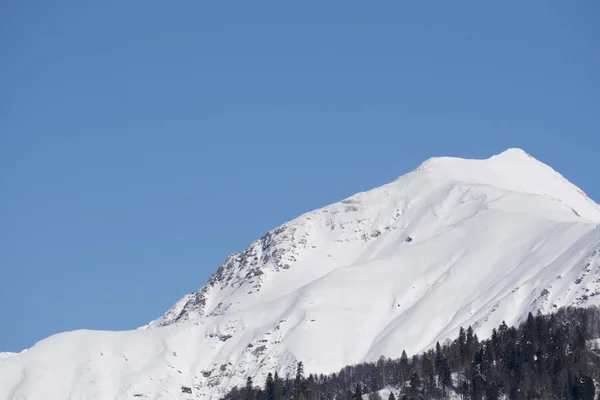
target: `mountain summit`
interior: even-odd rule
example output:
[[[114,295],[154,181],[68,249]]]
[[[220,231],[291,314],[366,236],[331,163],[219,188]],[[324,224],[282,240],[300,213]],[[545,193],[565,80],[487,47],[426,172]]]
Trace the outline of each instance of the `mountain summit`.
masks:
[[[404,349],[411,355],[456,335],[460,327],[472,326],[482,338],[503,321],[515,325],[531,312],[549,312],[561,306],[600,304],[600,207],[551,168],[516,148],[484,160],[433,158],[394,182],[305,214],[270,231],[239,254],[232,254],[201,289],[182,298],[167,312],[144,329],[126,332],[78,331],[56,335],[38,343],[27,352],[0,359],[0,399],[93,398],[216,398],[235,385],[243,385],[247,375],[261,381],[268,371],[278,370],[281,376],[293,374],[296,361],[302,360],[309,373],[331,373],[348,364],[376,360],[379,356],[398,357]]]
[[[595,222],[600,222],[600,207],[592,201],[579,189],[550,167],[534,158],[521,149],[513,148],[485,160],[471,160],[446,157],[428,159],[415,171],[424,171],[441,179],[454,180],[462,182],[493,186],[505,190],[548,196],[556,200],[568,205],[579,212],[581,216]]]

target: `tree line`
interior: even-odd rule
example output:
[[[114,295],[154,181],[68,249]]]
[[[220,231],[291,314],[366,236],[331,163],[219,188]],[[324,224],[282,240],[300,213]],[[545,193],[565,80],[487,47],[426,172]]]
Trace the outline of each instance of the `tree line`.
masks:
[[[336,373],[305,376],[303,362],[298,362],[295,377],[281,378],[276,371],[268,374],[265,382],[256,383],[248,376],[245,388],[233,388],[223,399],[231,400],[362,400],[367,393],[369,400],[380,400],[379,390],[386,388],[391,390],[388,400],[417,400],[458,398],[464,400],[530,399],[595,400],[595,382],[600,384],[600,352],[591,345],[592,339],[600,338],[600,307],[585,308],[565,308],[549,315],[529,315],[519,327],[509,327],[505,322],[493,330],[490,338],[481,341],[470,326],[466,329],[461,328],[457,338],[443,344],[437,343],[435,348],[409,358],[405,351],[396,359],[382,357],[376,362],[346,366]]]

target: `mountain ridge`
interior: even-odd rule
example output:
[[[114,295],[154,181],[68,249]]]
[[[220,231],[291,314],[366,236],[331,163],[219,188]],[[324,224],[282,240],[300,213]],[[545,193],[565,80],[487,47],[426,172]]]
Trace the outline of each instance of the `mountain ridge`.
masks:
[[[243,384],[246,376],[264,380],[264,371],[278,370],[281,376],[293,374],[296,360],[304,361],[307,372],[333,372],[348,364],[377,359],[381,355],[397,357],[403,349],[413,354],[455,335],[460,326],[470,325],[483,337],[503,320],[513,325],[530,312],[548,312],[561,306],[600,304],[600,207],[556,171],[516,148],[484,160],[468,160],[445,157],[428,159],[416,169],[390,183],[306,213],[271,230],[240,253],[230,255],[202,288],[181,298],[173,307],[143,329],[125,332],[78,331],[56,335],[41,342],[23,354],[0,360],[0,373],[9,378],[0,387],[0,398],[41,398],[50,391],[58,398],[79,397],[114,398],[213,398],[223,395],[231,386]],[[194,389],[192,395],[181,395],[181,385]]]

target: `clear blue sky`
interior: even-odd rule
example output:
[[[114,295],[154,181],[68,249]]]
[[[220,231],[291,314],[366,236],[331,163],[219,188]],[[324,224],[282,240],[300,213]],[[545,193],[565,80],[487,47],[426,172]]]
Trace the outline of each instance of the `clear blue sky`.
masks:
[[[0,7],[0,351],[18,351],[56,332],[77,329],[132,329],[157,317],[183,295],[199,288],[230,253],[240,251],[268,230],[304,212],[393,180],[432,156],[488,157],[509,147],[521,147],[559,171],[595,199],[600,201],[600,4],[597,0],[461,1],[420,2],[276,1],[249,2],[193,1],[186,2],[128,1],[6,1]]]

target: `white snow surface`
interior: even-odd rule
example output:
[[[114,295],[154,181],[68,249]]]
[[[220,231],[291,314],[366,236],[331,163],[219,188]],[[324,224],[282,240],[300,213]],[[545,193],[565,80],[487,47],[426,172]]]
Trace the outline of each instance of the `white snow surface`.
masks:
[[[179,399],[218,398],[234,385],[243,385],[247,375],[261,384],[267,372],[277,370],[284,376],[293,373],[297,360],[303,360],[306,373],[332,373],[349,364],[375,360],[380,356],[399,357],[404,348],[411,355],[457,335],[459,328],[472,325],[479,337],[485,337],[504,320],[510,325],[519,323],[530,312],[549,312],[561,306],[600,304],[600,207],[555,171],[518,149],[511,149],[485,160],[434,158],[391,183],[303,215],[272,230],[241,253],[231,255],[199,291],[185,296],[161,317],[141,329],[123,332],[77,331],[58,334],[41,341],[26,352],[0,357],[0,399]],[[191,389],[192,393],[182,393],[182,385]]]

